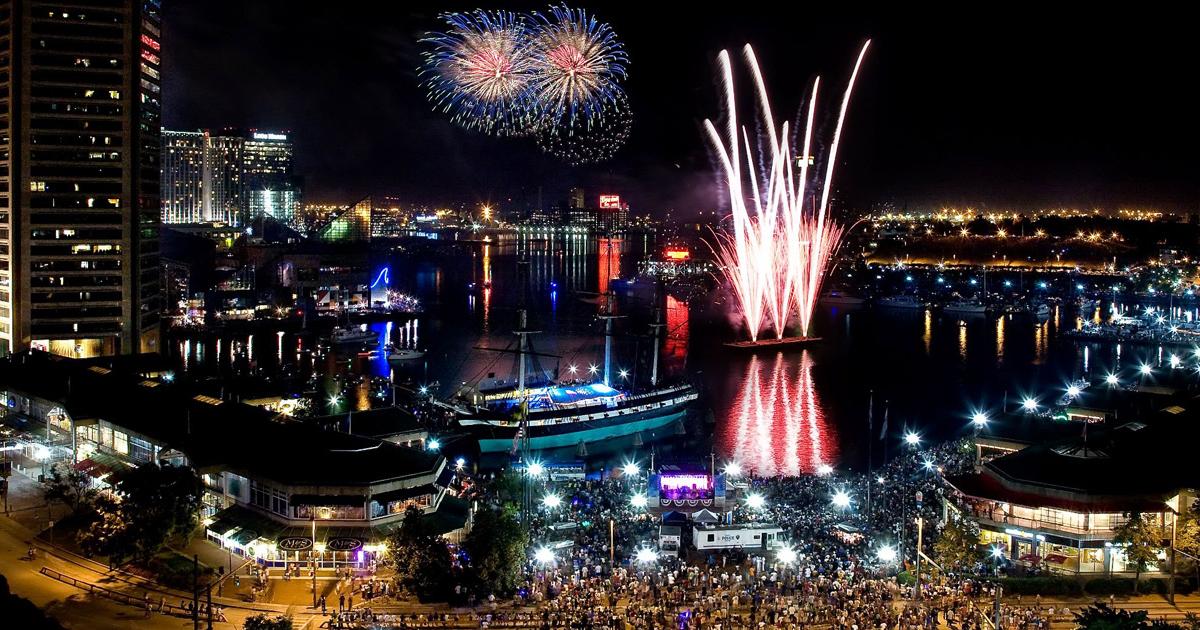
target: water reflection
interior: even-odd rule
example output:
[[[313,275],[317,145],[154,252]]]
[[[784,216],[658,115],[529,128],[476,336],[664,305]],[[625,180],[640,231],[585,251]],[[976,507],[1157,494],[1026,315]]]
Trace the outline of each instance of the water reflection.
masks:
[[[996,321],[996,339],[995,348],[996,362],[997,366],[1001,365],[1004,361],[1005,345],[1005,330],[1009,316],[1001,316]]]
[[[722,457],[739,461],[744,468],[760,475],[794,475],[814,472],[821,463],[836,463],[838,459],[838,444],[836,430],[828,420],[812,376],[814,361],[809,351],[805,350],[799,355],[779,353],[770,358],[751,357],[746,364],[741,385],[725,422],[717,426],[716,449]]]

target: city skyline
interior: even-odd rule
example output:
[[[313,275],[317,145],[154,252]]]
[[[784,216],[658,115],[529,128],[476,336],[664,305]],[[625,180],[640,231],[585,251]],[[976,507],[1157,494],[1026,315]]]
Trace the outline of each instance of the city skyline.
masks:
[[[1161,29],[1153,36],[1137,36],[1137,21],[1043,15],[1037,25],[1011,14],[978,25],[933,14],[885,14],[867,18],[823,12],[815,25],[784,32],[769,28],[754,11],[736,11],[718,25],[700,15],[601,7],[594,10],[625,41],[630,57],[627,89],[635,118],[630,139],[611,162],[578,169],[561,164],[520,139],[498,139],[459,128],[431,109],[418,82],[419,37],[437,26],[438,11],[475,8],[464,5],[379,10],[369,29],[354,24],[351,10],[325,7],[297,14],[270,2],[249,5],[180,2],[167,7],[181,18],[167,21],[167,37],[176,40],[178,54],[165,56],[168,129],[235,126],[293,129],[297,136],[297,170],[306,180],[306,200],[350,202],[366,194],[394,194],[422,203],[448,201],[510,203],[517,208],[534,205],[539,185],[546,196],[574,185],[618,191],[640,208],[685,213],[712,208],[714,173],[699,121],[719,111],[715,53],[753,43],[767,68],[791,68],[769,72],[768,83],[802,85],[815,73],[832,82],[845,80],[841,61],[866,37],[874,38],[876,53],[864,67],[861,91],[844,144],[838,197],[859,210],[871,206],[1154,207],[1186,212],[1197,207],[1200,195],[1190,176],[1200,166],[1188,148],[1200,135],[1186,111],[1185,58],[1180,41]],[[781,115],[794,117],[802,104],[802,94],[777,90]],[[217,25],[228,33],[220,42],[202,41]]]

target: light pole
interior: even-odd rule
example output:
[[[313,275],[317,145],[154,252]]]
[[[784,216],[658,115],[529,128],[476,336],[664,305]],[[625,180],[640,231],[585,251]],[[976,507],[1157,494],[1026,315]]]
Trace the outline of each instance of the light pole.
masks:
[[[1166,503],[1172,514],[1171,544],[1170,549],[1169,563],[1168,600],[1171,605],[1175,606],[1175,584],[1176,562],[1177,524],[1179,512],[1175,503],[1178,499],[1178,495]]]
[[[923,537],[923,517],[921,513],[923,494],[918,490],[915,494],[917,513],[917,519],[918,535],[916,551],[916,575],[914,600],[919,602],[921,597],[921,564]]]

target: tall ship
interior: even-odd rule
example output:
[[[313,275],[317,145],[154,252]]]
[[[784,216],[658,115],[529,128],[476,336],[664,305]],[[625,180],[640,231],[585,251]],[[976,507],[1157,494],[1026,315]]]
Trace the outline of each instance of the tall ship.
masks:
[[[541,355],[531,350],[528,337],[535,332],[525,327],[525,312],[520,312],[520,329],[514,331],[518,338],[517,382],[493,382],[487,385],[482,384],[467,397],[459,396],[459,425],[477,435],[481,453],[492,453],[548,450],[589,444],[632,435],[660,432],[682,422],[688,406],[699,397],[696,389],[687,383],[664,386],[658,384],[658,335],[661,325],[655,325],[655,339],[650,386],[646,391],[634,391],[614,386],[611,369],[613,314],[604,314],[606,339],[603,371],[595,382],[558,383],[538,377],[539,370],[527,370],[527,360]]]

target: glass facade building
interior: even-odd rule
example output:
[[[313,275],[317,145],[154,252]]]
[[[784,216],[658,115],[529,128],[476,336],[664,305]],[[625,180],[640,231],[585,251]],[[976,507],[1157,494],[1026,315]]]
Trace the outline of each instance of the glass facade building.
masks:
[[[244,141],[243,162],[249,216],[251,220],[266,216],[291,225],[295,219],[300,201],[300,192],[293,171],[293,146],[289,134],[252,130]]]
[[[158,238],[160,219],[161,10],[159,0],[92,0],[67,4],[21,0],[0,3],[0,187],[0,353],[34,347],[71,356],[158,351],[160,325]]]

